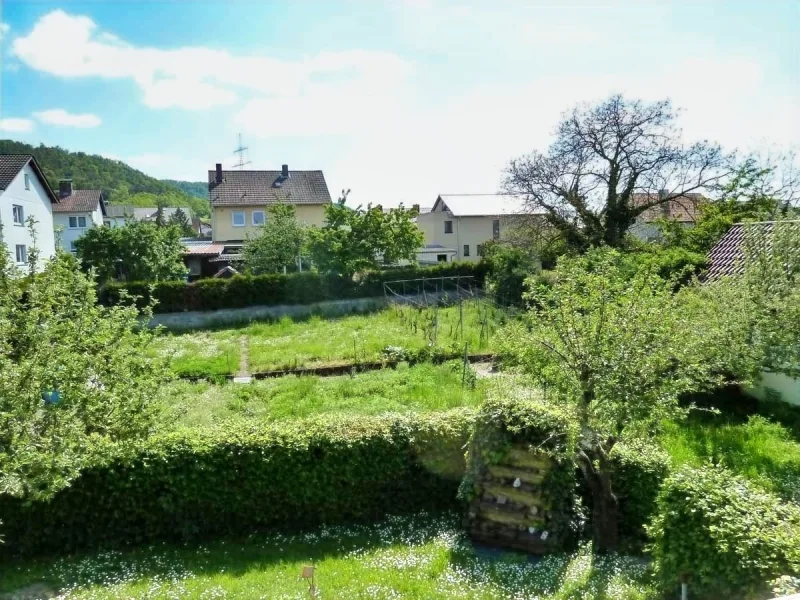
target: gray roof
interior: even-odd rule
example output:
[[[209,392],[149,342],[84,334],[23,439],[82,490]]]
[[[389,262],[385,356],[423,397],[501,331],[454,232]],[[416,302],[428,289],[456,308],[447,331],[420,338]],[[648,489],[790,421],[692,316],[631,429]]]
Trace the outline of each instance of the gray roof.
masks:
[[[156,207],[133,207],[133,215],[136,220],[141,221],[146,221],[155,220],[157,216],[158,208]],[[164,219],[167,220],[180,208],[191,222],[193,214],[189,207],[164,207],[162,210]]]
[[[59,203],[53,205],[53,212],[59,213],[80,212],[92,212],[101,206],[102,198],[102,190],[73,190],[71,195],[60,198]]]
[[[444,203],[447,209],[456,217],[467,216],[507,216],[533,214],[544,211],[532,210],[526,207],[524,199],[520,197],[506,194],[440,194],[431,210],[435,210],[440,203]]]
[[[283,179],[281,171],[263,171],[231,170],[222,172],[223,182],[216,183],[216,171],[208,170],[209,200],[213,206],[224,205],[264,205],[282,202],[292,204],[331,204],[331,197],[322,171],[289,171],[289,177]]]
[[[130,205],[122,205],[106,204],[106,216],[111,217],[129,217],[134,215],[134,207]]]
[[[744,242],[747,235],[753,233],[764,236],[770,236],[777,222],[771,221],[766,222],[744,223],[734,224],[728,231],[715,245],[708,254],[709,266],[705,277],[711,280],[726,276],[742,274],[744,270]],[[785,226],[800,228],[800,221],[784,221]]]
[[[5,190],[16,177],[21,170],[30,162],[33,168],[53,203],[57,203],[58,199],[44,176],[38,163],[32,155],[26,154],[0,154],[0,190]]]

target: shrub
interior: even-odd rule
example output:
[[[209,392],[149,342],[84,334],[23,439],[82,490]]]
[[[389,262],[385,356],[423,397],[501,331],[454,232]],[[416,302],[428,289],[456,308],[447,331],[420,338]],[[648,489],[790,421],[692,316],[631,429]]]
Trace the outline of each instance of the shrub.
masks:
[[[389,513],[450,507],[455,503],[458,481],[464,469],[463,450],[473,413],[462,410],[421,416],[331,417],[277,424],[228,423],[208,430],[181,430],[126,447],[105,448],[105,457],[84,470],[78,478],[50,501],[27,503],[0,495],[0,518],[4,523],[5,542],[0,551],[16,554],[65,551],[100,545],[121,545],[159,540],[179,540],[225,534],[247,534],[264,527],[294,529],[338,522],[371,520]]]
[[[312,271],[288,274],[272,274],[253,276],[235,276],[229,279],[210,278],[188,283],[182,281],[110,283],[104,286],[99,295],[100,302],[108,306],[120,304],[122,290],[127,290],[129,294],[138,297],[137,304],[141,307],[147,305],[151,297],[159,302],[153,311],[160,313],[235,308],[262,305],[295,304],[307,304],[329,300],[379,296],[384,296],[383,282],[403,279],[432,278],[452,276],[472,276],[479,287],[483,285],[485,268],[479,264],[465,263],[448,263],[442,266],[426,267],[406,267],[366,273],[358,279],[347,278],[334,274],[323,274]]]
[[[652,538],[652,549],[656,575],[665,592],[674,591],[683,577],[688,576],[693,597],[722,598],[742,598],[765,592],[772,580],[783,575],[798,575],[800,571],[800,507],[791,503],[782,503],[778,497],[720,467],[707,467],[700,469],[683,469],[667,478],[658,499],[658,512],[648,531]]]

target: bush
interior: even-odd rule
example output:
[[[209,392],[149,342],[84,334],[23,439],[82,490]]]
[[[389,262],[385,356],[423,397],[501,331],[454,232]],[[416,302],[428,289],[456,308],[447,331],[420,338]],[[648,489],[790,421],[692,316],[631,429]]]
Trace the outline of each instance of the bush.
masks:
[[[487,273],[486,275],[487,287],[495,298],[497,302],[503,305],[523,306],[523,297],[526,279],[537,273],[541,270],[538,260],[528,252],[505,244],[489,243],[484,246],[482,262],[486,264]]]
[[[332,417],[270,425],[231,422],[210,430],[183,430],[158,436],[133,446],[106,448],[100,461],[86,468],[70,487],[60,492],[51,501],[28,503],[0,495],[0,518],[6,543],[0,547],[0,551],[15,554],[67,551],[101,545],[122,545],[160,540],[181,540],[216,535],[247,534],[264,527],[295,529],[346,521],[365,521],[393,513],[454,506],[459,479],[464,469],[463,451],[472,417],[471,411],[460,410],[422,416]]]
[[[771,581],[782,575],[800,575],[800,507],[791,503],[782,503],[780,499],[722,468],[706,467],[702,469],[683,469],[667,478],[658,499],[658,513],[648,530],[652,538],[652,549],[656,575],[666,593],[673,593],[683,576],[688,576],[693,597],[720,598],[743,598],[766,592]]]
[[[235,276],[229,279],[210,278],[188,283],[182,281],[110,283],[102,288],[98,300],[107,307],[121,303],[123,291],[138,298],[138,306],[146,306],[151,297],[159,302],[153,311],[160,313],[190,311],[214,310],[262,305],[295,304],[308,304],[321,301],[379,296],[384,296],[383,282],[403,279],[432,278],[452,276],[472,276],[479,287],[483,285],[485,268],[479,264],[465,263],[448,263],[441,266],[427,267],[406,267],[366,273],[359,279],[350,279],[334,274],[323,274],[311,271],[299,273],[250,276]]]

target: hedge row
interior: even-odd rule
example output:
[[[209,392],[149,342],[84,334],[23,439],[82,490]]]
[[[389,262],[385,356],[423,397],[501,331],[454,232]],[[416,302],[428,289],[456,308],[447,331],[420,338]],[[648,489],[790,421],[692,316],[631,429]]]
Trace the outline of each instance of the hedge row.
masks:
[[[700,469],[684,469],[673,474],[664,483],[658,499],[658,510],[649,531],[653,538],[652,551],[656,575],[665,593],[670,596],[676,593],[682,579],[688,582],[691,596],[699,598],[736,598],[769,597],[769,582],[781,576],[800,576],[800,506],[789,503],[723,468],[713,466]]]
[[[263,305],[292,304],[307,304],[321,301],[379,296],[384,294],[383,283],[394,280],[459,276],[472,276],[477,285],[482,286],[485,275],[485,266],[480,263],[447,263],[440,266],[424,267],[405,267],[367,273],[357,279],[350,279],[334,274],[322,274],[312,271],[299,273],[252,276],[235,276],[229,279],[211,278],[188,283],[182,281],[109,283],[100,290],[99,301],[106,306],[119,304],[123,291],[139,298],[138,303],[141,307],[153,299],[158,302],[154,310],[159,313],[172,312],[213,310]]]
[[[28,503],[0,495],[0,521],[5,543],[0,546],[0,552],[14,555],[73,551],[80,548],[143,543],[158,540],[177,541],[219,535],[248,534],[262,528],[299,529],[324,524],[370,520],[392,513],[453,508],[464,467],[463,450],[474,414],[469,409],[421,416],[337,417],[262,426],[229,423],[210,430],[184,430],[151,438],[133,447],[116,449],[98,464],[84,470],[78,479],[48,502]]]

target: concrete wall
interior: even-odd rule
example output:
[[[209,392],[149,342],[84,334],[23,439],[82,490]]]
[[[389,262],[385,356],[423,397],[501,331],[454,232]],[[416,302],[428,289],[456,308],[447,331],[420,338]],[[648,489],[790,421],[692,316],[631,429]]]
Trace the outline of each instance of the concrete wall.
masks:
[[[13,205],[23,206],[24,222],[32,215],[36,223],[36,245],[39,251],[39,270],[43,268],[44,261],[53,257],[55,253],[52,206],[46,190],[36,175],[29,163],[21,170],[4,191],[0,191],[0,222],[2,226],[0,233],[5,244],[12,263],[16,265],[16,244],[25,245],[29,254],[33,246],[33,241],[26,225],[15,225],[13,218]],[[25,190],[24,177],[25,173],[29,176],[30,190]]]
[[[213,208],[211,218],[213,242],[244,241],[250,235],[257,234],[258,226],[254,225],[252,219],[253,212],[261,211],[265,212],[265,219],[270,218],[266,206],[229,206]],[[322,226],[325,220],[325,205],[321,204],[311,205],[296,204],[295,208],[297,219],[307,225]],[[244,212],[246,226],[233,226],[233,212]]]
[[[72,243],[86,233],[90,228],[95,227],[103,226],[103,216],[99,205],[93,212],[54,213],[53,217],[54,227],[62,230],[56,235],[60,241],[60,247],[67,252],[72,252]],[[69,222],[69,217],[79,217],[82,216],[86,218],[86,227],[82,228],[78,227],[70,229]]]
[[[791,404],[800,406],[800,379],[790,377],[781,373],[763,372],[761,381],[751,389],[746,390],[747,393],[761,400],[773,399],[779,396],[779,399]]]

